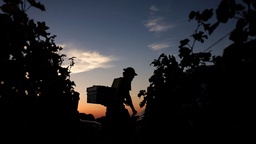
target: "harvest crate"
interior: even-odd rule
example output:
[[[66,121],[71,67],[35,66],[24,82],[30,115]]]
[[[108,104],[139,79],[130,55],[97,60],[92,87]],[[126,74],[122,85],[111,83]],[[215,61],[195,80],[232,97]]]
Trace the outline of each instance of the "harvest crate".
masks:
[[[92,103],[105,105],[105,107],[114,95],[115,91],[115,90],[116,89],[111,87],[99,85],[93,85],[92,87],[88,87],[86,90],[87,94],[87,103]]]

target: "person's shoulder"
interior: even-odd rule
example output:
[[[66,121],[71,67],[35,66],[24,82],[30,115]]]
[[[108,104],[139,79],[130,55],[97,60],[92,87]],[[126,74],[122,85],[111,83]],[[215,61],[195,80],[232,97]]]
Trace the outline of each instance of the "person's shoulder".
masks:
[[[115,79],[123,79],[125,77],[120,77],[122,76],[114,78]]]
[[[117,77],[119,78],[114,78],[113,82],[111,87],[116,88],[122,83],[123,79],[123,77]]]
[[[117,77],[116,79],[115,77],[113,81],[121,81],[125,78],[121,77]]]

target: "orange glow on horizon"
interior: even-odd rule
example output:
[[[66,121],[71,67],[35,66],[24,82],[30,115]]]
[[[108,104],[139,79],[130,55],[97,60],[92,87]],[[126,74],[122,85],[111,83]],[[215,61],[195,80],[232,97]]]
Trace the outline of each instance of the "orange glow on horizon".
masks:
[[[96,118],[101,118],[99,117],[105,116],[106,108],[105,106],[98,104],[94,104],[89,103],[85,104],[78,106],[78,110],[80,113],[91,114]]]
[[[106,107],[100,104],[86,103],[86,102],[87,101],[84,101],[80,99],[78,107],[78,110],[80,113],[91,114],[96,118],[101,118],[99,117],[105,116],[106,111]],[[141,102],[137,100],[135,101],[135,100],[133,101],[135,109],[137,110],[137,115],[139,115],[144,108],[140,108],[139,106],[139,102]],[[126,106],[126,109],[128,109],[129,113],[132,114],[132,112],[130,108],[131,107]],[[84,103],[85,103],[87,104],[81,104]]]

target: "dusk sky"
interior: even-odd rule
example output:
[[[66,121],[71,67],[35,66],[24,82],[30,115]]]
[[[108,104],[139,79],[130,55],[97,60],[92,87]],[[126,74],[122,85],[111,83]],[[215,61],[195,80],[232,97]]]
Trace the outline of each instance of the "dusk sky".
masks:
[[[139,90],[146,89],[149,84],[148,80],[153,73],[154,67],[150,65],[153,60],[158,58],[161,53],[164,53],[177,56],[178,52],[179,41],[190,37],[197,25],[195,21],[189,22],[188,16],[191,10],[200,11],[210,7],[216,9],[221,0],[64,0],[36,0],[45,6],[46,11],[40,11],[39,9],[31,8],[27,11],[29,18],[38,21],[44,21],[49,28],[48,32],[52,35],[56,35],[55,43],[63,47],[62,53],[66,54],[68,58],[75,57],[75,65],[72,69],[71,79],[76,83],[75,89],[80,93],[79,112],[88,114],[92,114],[97,118],[105,115],[105,108],[103,105],[87,103],[87,97],[86,88],[95,85],[111,86],[113,79],[122,76],[123,68],[129,67],[133,67],[138,75],[133,79],[131,95],[136,109],[139,114],[143,109],[139,107],[139,102],[143,100],[137,97]],[[194,50],[197,51],[202,51],[206,49],[232,30],[235,26],[221,24],[214,34],[203,44],[197,43]],[[230,44],[227,37],[210,49],[213,54],[221,54],[224,47]]]

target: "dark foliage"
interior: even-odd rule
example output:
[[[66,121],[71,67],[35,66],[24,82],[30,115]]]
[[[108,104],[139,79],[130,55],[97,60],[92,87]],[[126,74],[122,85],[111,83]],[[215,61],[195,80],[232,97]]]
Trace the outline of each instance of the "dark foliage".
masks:
[[[26,11],[30,8],[37,8],[45,12],[45,8],[41,3],[34,0],[4,0],[4,4],[1,6],[0,21],[0,63],[1,67],[0,74],[0,121],[1,141],[7,140],[8,143],[21,142],[57,142],[69,140],[74,132],[78,116],[77,107],[79,99],[79,93],[74,90],[75,83],[69,79],[70,69],[73,63],[71,60],[71,66],[65,67],[61,66],[64,60],[65,55],[59,55],[62,48],[54,43],[55,36],[47,32],[48,28],[45,22],[35,22],[27,16]]]
[[[256,13],[255,0],[243,0],[241,5],[234,0],[222,0],[215,12],[217,21],[212,24],[207,22],[214,16],[213,9],[205,9],[202,13],[193,11],[189,15],[189,21],[195,20],[198,25],[192,37],[192,44],[190,44],[191,39],[185,39],[180,41],[179,52],[180,62],[176,61],[174,56],[166,54],[161,54],[158,59],[153,61],[152,65],[156,68],[153,75],[149,79],[150,84],[146,90],[141,90],[138,96],[144,98],[140,105],[141,107],[145,106],[145,113],[143,129],[144,142],[156,141],[180,143],[246,143],[255,141],[254,136],[254,126],[255,120],[254,116],[255,102],[255,87],[254,83],[256,79],[256,69],[255,71],[256,61],[255,57],[256,47],[255,31]],[[228,23],[230,19],[237,19],[237,24],[233,31],[229,35],[229,39],[234,42],[229,46],[224,48],[223,54],[219,56],[212,56],[210,52],[204,52],[194,53],[193,51],[195,42],[199,42],[203,43],[214,31],[221,24]]]

